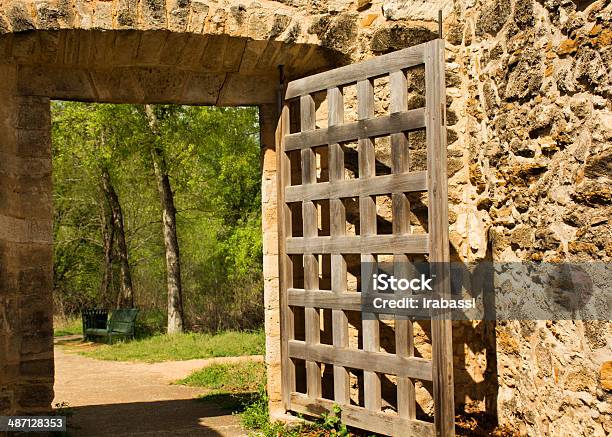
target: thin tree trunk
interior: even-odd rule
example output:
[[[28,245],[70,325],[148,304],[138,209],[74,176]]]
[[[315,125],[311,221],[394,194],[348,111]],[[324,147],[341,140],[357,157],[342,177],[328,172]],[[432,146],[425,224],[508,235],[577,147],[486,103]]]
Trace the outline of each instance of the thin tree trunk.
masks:
[[[176,214],[174,199],[163,150],[155,142],[150,148],[162,211],[163,232],[166,256],[168,300],[168,321],[167,332],[170,334],[183,332],[184,323],[183,318],[182,289],[179,246],[177,235]],[[145,104],[145,110],[151,131],[154,135],[159,136],[158,121],[153,107]]]
[[[100,289],[101,295],[106,305],[111,301],[111,289],[113,273],[112,269],[113,257],[113,250],[115,230],[112,215],[112,210],[110,206],[110,200],[106,189],[103,182],[102,184],[102,189],[104,193],[104,205],[102,209],[102,231],[104,255],[104,271]]]
[[[114,229],[116,230],[117,238],[117,245],[120,264],[121,276],[120,274],[121,285],[117,300],[117,308],[132,308],[134,305],[132,280],[125,234],[124,222],[122,210],[118,196],[113,185],[107,168],[102,166],[102,179],[104,189],[107,195],[112,213]]]

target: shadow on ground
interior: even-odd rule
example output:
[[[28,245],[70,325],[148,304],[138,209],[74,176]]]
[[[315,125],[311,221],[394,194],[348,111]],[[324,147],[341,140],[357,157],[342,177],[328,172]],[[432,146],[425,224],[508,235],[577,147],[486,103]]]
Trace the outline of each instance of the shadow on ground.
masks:
[[[93,405],[70,408],[67,412],[68,416],[68,430],[70,436],[230,436],[242,436],[246,435],[231,415],[241,404],[240,399],[231,396],[215,395],[201,399],[157,401],[102,405]]]

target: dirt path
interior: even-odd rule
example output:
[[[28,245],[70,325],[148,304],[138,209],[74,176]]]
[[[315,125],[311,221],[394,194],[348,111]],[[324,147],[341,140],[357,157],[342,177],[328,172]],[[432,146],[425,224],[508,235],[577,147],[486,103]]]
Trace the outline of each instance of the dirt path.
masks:
[[[229,362],[247,359],[261,360],[261,357],[236,357],[156,363],[152,364],[105,361],[97,360],[79,355],[61,346],[55,346],[55,404],[66,402],[75,413],[68,419],[72,435],[98,436],[242,436],[247,434],[240,428],[238,418],[219,406],[219,403],[194,399],[208,391],[202,389],[171,384],[171,382],[185,377],[195,370],[213,363]]]

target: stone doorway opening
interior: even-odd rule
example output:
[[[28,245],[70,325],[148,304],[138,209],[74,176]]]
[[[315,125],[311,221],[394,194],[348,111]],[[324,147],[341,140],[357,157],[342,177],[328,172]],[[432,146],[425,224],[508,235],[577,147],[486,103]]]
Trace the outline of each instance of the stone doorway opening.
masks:
[[[0,41],[7,55],[0,65],[2,105],[0,109],[0,153],[5,164],[2,176],[7,182],[0,185],[2,201],[0,208],[3,279],[2,304],[8,310],[1,320],[5,326],[0,337],[0,349],[6,356],[0,365],[0,411],[4,414],[29,413],[48,410],[53,399],[52,206],[50,100],[64,100],[107,103],[141,103],[231,106],[250,105],[259,107],[262,155],[262,196],[265,314],[267,345],[266,359],[269,373],[280,373],[276,215],[276,172],[275,135],[277,120],[278,65],[284,65],[288,76],[294,78],[345,63],[345,59],[334,52],[316,45],[288,43],[223,35],[198,35],[157,30],[67,30],[31,31],[6,35]],[[269,377],[270,402],[280,406],[279,378]]]

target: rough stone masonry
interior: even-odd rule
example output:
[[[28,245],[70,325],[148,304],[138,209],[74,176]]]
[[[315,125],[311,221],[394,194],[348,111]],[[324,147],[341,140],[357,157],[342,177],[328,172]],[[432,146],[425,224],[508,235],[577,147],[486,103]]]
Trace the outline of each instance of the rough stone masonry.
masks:
[[[612,3],[604,0],[353,0],[216,1],[212,0],[56,0],[24,1],[0,0],[0,414],[48,410],[53,396],[52,296],[52,217],[49,98],[95,101],[237,105],[254,104],[262,108],[264,265],[269,379],[272,402],[278,402],[278,271],[276,257],[276,197],[274,131],[277,65],[285,64],[290,79],[435,39],[438,9],[444,12],[444,32],[447,46],[448,156],[451,254],[459,261],[612,261]],[[491,413],[504,425],[523,435],[605,436],[612,433],[612,325],[608,321],[514,322],[454,324],[456,401],[459,411]]]

